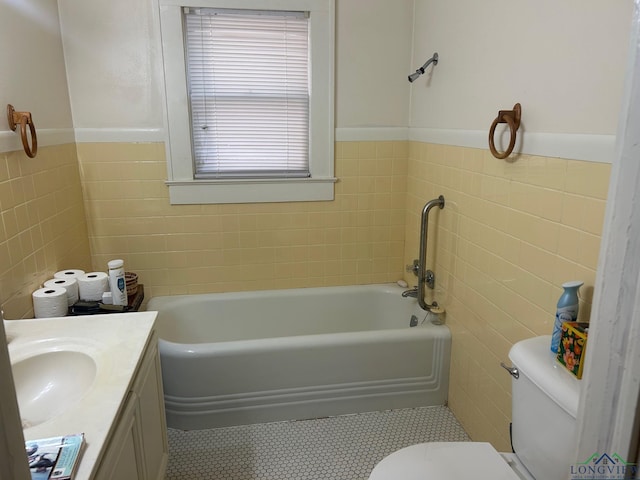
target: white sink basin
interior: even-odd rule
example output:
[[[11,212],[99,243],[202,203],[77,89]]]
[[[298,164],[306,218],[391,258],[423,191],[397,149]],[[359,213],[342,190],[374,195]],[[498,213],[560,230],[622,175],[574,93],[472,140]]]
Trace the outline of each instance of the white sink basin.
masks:
[[[77,351],[60,350],[40,353],[21,360],[13,364],[12,368],[20,412],[24,428],[29,428],[45,422],[72,407],[89,391],[96,377],[97,368],[93,358],[85,353]]]

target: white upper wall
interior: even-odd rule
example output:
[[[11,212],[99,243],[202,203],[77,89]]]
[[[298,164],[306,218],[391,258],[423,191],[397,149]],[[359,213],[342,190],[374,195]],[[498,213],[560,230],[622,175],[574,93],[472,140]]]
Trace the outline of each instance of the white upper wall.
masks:
[[[130,129],[163,128],[163,114],[161,49],[156,18],[157,13],[152,10],[152,2],[144,0],[88,0],[84,1],[68,0],[58,0],[74,124],[74,128],[109,129]]]
[[[15,134],[9,130],[5,117],[5,106],[10,103],[19,111],[31,111],[34,123],[38,129],[68,129],[72,127],[71,114],[56,0],[5,0],[0,3],[0,63],[2,70],[0,77],[0,107],[2,114],[0,124],[0,133],[3,138],[10,138]],[[4,143],[0,140],[0,150],[4,150]]]
[[[59,5],[74,124],[77,129],[163,129],[163,87],[161,47],[156,16],[152,1],[110,0],[59,0]],[[409,117],[408,84],[405,79],[408,72],[410,58],[413,0],[336,0],[336,16],[337,49],[336,54],[336,127],[375,126],[407,126]]]
[[[377,0],[336,0],[336,128],[348,130],[360,127],[411,127],[411,131],[433,130],[478,132],[467,144],[486,148],[486,133],[497,111],[521,102],[523,109],[523,129],[530,145],[536,144],[543,155],[549,138],[535,134],[564,134],[564,145],[574,146],[577,134],[606,138],[604,151],[610,151],[616,129],[621,96],[633,0],[582,0],[515,2],[511,0],[459,0]],[[163,140],[163,82],[158,21],[151,0],[58,0],[74,127],[80,131],[131,130],[127,140],[148,140],[138,132],[151,129],[161,133],[152,139]],[[0,60],[19,65],[21,81],[0,79],[0,97],[10,92],[14,105],[22,109],[22,97],[34,106],[35,122],[69,118],[63,67],[57,39],[57,16],[53,0],[14,0],[2,3]],[[17,32],[25,22],[33,29],[33,20],[25,21],[25,11],[32,12],[28,18],[42,18],[41,26],[32,33],[31,39],[20,50],[11,32]],[[440,63],[429,73],[410,85],[405,78],[436,51],[440,54]],[[547,153],[579,159],[584,152],[561,154],[564,150],[556,148]],[[438,141],[461,145],[467,140],[445,135]],[[46,74],[28,75],[33,68],[46,70]],[[26,82],[39,82],[38,86],[21,87]],[[594,150],[586,138],[583,150]],[[28,55],[18,57],[23,49]]]
[[[409,118],[409,84],[406,77],[410,72],[413,6],[413,0],[337,0],[336,39],[336,127],[365,127],[376,126],[407,127]]]
[[[498,0],[416,0],[413,66],[418,67],[436,50],[441,58],[428,82],[427,74],[413,84],[410,127],[426,128],[475,130],[488,131],[499,109],[511,109],[516,102],[522,103],[523,128],[526,132],[615,135],[620,106],[632,16],[633,0],[544,0],[528,1]]]

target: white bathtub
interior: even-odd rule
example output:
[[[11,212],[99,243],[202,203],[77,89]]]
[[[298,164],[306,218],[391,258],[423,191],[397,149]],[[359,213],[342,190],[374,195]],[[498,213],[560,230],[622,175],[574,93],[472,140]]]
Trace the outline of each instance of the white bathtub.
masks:
[[[402,288],[392,285],[370,285],[231,293],[153,297],[146,308],[159,311],[157,326],[159,334],[167,420],[170,427],[182,429],[197,429],[290,419],[314,418],[339,414],[444,404],[447,398],[451,337],[448,327],[427,321],[414,328],[409,327],[411,316],[415,314],[421,321],[425,316],[414,298],[401,298]]]

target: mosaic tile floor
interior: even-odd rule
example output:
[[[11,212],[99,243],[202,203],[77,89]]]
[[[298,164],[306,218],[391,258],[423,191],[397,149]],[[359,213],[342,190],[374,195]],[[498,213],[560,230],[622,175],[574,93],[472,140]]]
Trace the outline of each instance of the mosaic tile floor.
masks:
[[[468,436],[447,407],[438,406],[349,415],[310,420],[250,425],[195,431],[184,431],[169,429],[169,461],[166,480],[366,480],[374,466],[383,458],[394,451],[413,444],[430,441],[469,441]]]

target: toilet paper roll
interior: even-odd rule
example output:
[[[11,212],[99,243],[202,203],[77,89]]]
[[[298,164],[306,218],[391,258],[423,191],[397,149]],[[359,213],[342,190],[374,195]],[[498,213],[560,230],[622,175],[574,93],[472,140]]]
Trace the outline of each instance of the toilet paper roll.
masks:
[[[83,275],[78,278],[79,296],[81,300],[90,301],[101,301],[104,292],[109,290],[108,275],[103,272],[91,272]]]
[[[86,273],[82,270],[74,269],[67,269],[69,270],[65,270],[59,271],[54,274],[54,278],[58,279],[59,278],[65,279],[66,278],[78,278],[85,274]]]
[[[65,316],[68,310],[67,293],[65,289],[61,287],[57,287],[51,288],[47,287],[36,290],[32,295],[33,304],[34,308],[35,318],[45,318]]]
[[[74,304],[78,301],[79,297],[78,283],[76,278],[55,278],[45,281],[43,287],[54,288],[58,287],[66,289],[67,294],[68,307]]]

